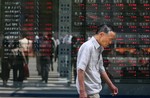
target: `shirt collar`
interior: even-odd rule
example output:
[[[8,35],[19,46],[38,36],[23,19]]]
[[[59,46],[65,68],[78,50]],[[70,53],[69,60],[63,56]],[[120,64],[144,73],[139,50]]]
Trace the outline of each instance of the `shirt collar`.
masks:
[[[103,46],[100,45],[95,38],[96,37],[92,37],[91,39],[93,44],[94,44],[94,45],[96,49],[100,49],[102,52],[104,50]]]

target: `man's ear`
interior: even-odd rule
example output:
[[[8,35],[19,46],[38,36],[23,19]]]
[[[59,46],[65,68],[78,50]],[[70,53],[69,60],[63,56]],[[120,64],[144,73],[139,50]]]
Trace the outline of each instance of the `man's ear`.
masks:
[[[104,36],[106,34],[104,32],[100,32],[99,34],[100,36]]]

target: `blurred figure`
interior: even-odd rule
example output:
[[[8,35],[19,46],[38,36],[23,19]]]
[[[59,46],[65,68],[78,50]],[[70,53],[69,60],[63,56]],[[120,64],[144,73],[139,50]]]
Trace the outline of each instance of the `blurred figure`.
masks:
[[[71,44],[72,35],[71,34],[67,35],[69,34],[66,34],[63,39],[63,43],[66,44]]]
[[[12,66],[12,59],[13,61],[11,49],[12,47],[12,40],[9,40],[5,37],[7,36],[5,36],[2,41],[2,49],[1,54],[2,52],[1,63],[1,77],[3,81],[3,86],[7,86],[7,82],[9,78],[10,70]]]
[[[55,41],[54,37],[49,37],[50,43],[51,43],[51,47],[50,52],[51,50],[50,59],[50,65],[51,67],[50,68],[52,72],[54,70],[53,63],[54,56],[55,52],[56,44],[55,46]]]
[[[51,48],[50,40],[47,33],[46,34],[45,33],[42,41],[40,45],[40,59],[41,73],[42,81],[45,81],[46,84],[48,81],[48,77],[50,66],[50,62]]]
[[[27,64],[27,61],[25,55],[23,51],[23,47],[22,49],[20,46],[19,40],[15,40],[14,43],[14,48],[12,50],[14,58],[13,61],[13,85],[16,86],[22,86],[22,85],[24,78],[24,64]]]
[[[72,40],[71,43],[72,41],[71,46],[71,61],[72,59],[71,63],[72,61],[72,66],[74,78],[74,82],[75,82],[77,73],[76,72],[76,67],[77,53],[77,48],[78,44],[77,37],[76,36],[72,36]]]
[[[32,47],[33,41],[28,39],[27,40],[27,35],[24,33],[21,34],[21,39],[19,39],[19,43],[20,47],[24,53],[26,61],[27,61],[27,68],[28,66],[29,60],[29,56],[32,56],[33,52],[33,45]],[[25,74],[24,76],[25,80],[28,76],[29,78],[29,76],[29,72],[25,72],[23,73],[28,73],[28,74]],[[28,67],[28,69],[29,69],[29,68]]]
[[[38,34],[40,35],[36,35],[34,41],[34,48],[36,59],[36,68],[39,76],[40,74],[41,76],[41,72],[40,59],[40,53],[39,55],[40,48],[40,44],[43,38],[41,37],[43,37],[41,33]]]
[[[56,39],[56,43],[55,56],[54,61],[56,62],[58,58],[58,52],[60,43],[59,39]]]

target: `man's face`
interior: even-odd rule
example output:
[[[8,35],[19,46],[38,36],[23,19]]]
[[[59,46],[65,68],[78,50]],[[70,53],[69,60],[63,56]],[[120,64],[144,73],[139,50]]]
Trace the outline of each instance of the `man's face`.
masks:
[[[116,32],[110,31],[108,34],[104,33],[101,35],[100,43],[102,47],[103,46],[105,48],[109,46],[111,43],[112,45],[112,42],[115,38],[116,34],[114,33]]]

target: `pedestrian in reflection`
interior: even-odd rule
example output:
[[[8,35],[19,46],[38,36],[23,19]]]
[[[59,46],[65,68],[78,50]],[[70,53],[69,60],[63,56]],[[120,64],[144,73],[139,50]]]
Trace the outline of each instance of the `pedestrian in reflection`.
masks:
[[[16,86],[22,86],[22,85],[24,78],[24,64],[27,64],[27,59],[26,61],[25,55],[23,51],[23,47],[22,49],[19,42],[19,40],[15,40],[14,43],[14,48],[12,50],[14,58],[13,61],[13,85]]]
[[[33,45],[33,41],[26,37],[28,37],[27,34],[25,32],[22,32],[21,36],[20,36],[21,38],[19,39],[19,46],[22,50],[24,54],[25,58],[26,61],[28,61],[26,62],[26,65],[24,64],[24,66],[26,66],[26,69],[28,69],[28,70],[24,70],[24,79],[27,79],[29,77],[29,67],[28,64],[29,64],[29,58],[30,56],[33,56],[33,46],[32,46]],[[25,68],[25,67],[24,68]]]
[[[74,81],[75,83],[76,77],[76,73],[77,75],[76,70],[76,66],[77,54],[77,50],[78,44],[77,37],[76,36],[72,36],[71,47],[71,57],[72,67],[73,71]]]
[[[12,54],[11,50],[12,46],[11,42],[12,44],[12,40],[7,40],[9,39],[5,36],[2,41],[2,48],[1,55],[2,53],[1,60],[1,77],[3,81],[3,86],[7,86],[8,78],[9,80],[10,70],[12,66],[12,60],[14,59],[11,58]]]
[[[108,85],[111,90],[113,95],[116,95],[118,92],[118,88],[112,83],[107,74],[103,65],[102,53],[104,49],[105,48],[113,42],[111,41],[115,38],[116,34],[110,26],[106,25],[101,25],[98,29],[96,33],[91,39],[86,42],[82,44],[78,52],[77,61],[77,74],[76,85],[78,93],[80,98],[100,98],[99,93],[101,91],[102,87],[101,82],[102,80],[103,78]],[[102,77],[102,79],[100,78]]]
[[[36,59],[36,68],[39,76],[40,74],[41,76],[41,70],[40,61],[40,57],[39,53],[40,49],[40,44],[42,40],[42,34],[40,32],[39,35],[36,35],[34,41],[34,48]]]
[[[43,80],[46,84],[48,82],[48,78],[50,66],[50,61],[51,49],[50,51],[51,47],[50,40],[48,35],[46,32],[43,37],[43,39],[40,45],[40,58],[41,72],[42,82]]]
[[[54,61],[56,62],[58,58],[58,53],[60,42],[58,38],[56,39],[56,43],[55,56]]]
[[[56,43],[54,37],[52,37],[49,35],[48,34],[51,46],[50,50],[51,54],[50,55],[50,67],[51,71],[54,71],[53,61],[54,57],[55,49],[56,45],[54,44]]]

